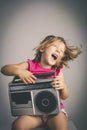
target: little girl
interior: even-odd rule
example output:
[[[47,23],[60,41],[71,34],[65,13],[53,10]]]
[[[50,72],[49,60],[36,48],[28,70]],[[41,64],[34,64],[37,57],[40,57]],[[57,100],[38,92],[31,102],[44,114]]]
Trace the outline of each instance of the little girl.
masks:
[[[27,61],[17,64],[10,64],[6,65],[1,68],[1,72],[6,75],[11,76],[18,76],[25,84],[34,83],[38,79],[33,75],[36,73],[51,72],[55,72],[55,77],[53,78],[52,85],[56,90],[58,90],[60,95],[60,99],[66,100],[64,99],[68,98],[69,94],[68,88],[66,84],[62,70],[63,66],[68,66],[68,61],[72,60],[78,56],[81,52],[80,48],[68,45],[64,39],[64,38],[52,35],[49,35],[51,36],[47,36],[36,48],[34,48],[36,52],[33,60],[29,59]],[[43,120],[44,119],[40,116],[36,116],[24,115],[19,117],[14,121],[14,122],[12,126],[12,130],[31,130],[37,127],[38,127],[44,123]],[[47,120],[45,123],[48,125],[51,130],[68,130],[67,117],[67,115],[63,104],[61,101],[60,106],[61,110],[58,114],[54,115],[48,115]]]

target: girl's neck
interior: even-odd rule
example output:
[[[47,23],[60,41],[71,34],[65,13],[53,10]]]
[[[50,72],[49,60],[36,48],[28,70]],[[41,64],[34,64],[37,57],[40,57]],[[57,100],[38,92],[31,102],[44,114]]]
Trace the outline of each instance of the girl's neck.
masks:
[[[41,62],[40,61],[40,66],[42,66],[44,68],[51,69],[51,66],[48,65]]]

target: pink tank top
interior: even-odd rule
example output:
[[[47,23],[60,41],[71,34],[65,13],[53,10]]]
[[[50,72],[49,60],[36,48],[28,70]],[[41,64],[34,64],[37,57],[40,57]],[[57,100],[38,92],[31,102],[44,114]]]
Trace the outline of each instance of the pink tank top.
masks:
[[[59,67],[59,68],[55,70],[51,68],[43,68],[38,61],[33,61],[29,59],[28,58],[28,63],[29,67],[28,70],[34,74],[40,73],[51,72],[55,72],[55,75],[58,75],[60,71],[62,68],[63,67]]]

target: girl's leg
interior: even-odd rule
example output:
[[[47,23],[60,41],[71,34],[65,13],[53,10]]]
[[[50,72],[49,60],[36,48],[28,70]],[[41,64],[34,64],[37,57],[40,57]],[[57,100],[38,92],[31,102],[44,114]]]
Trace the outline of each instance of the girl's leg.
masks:
[[[66,115],[62,112],[61,112],[55,116],[49,118],[47,122],[47,123],[51,130],[68,130],[68,125]]]
[[[31,116],[23,115],[25,116],[21,116],[14,121],[12,125],[12,130],[30,130],[35,128],[41,125],[42,123],[42,119],[39,117]]]

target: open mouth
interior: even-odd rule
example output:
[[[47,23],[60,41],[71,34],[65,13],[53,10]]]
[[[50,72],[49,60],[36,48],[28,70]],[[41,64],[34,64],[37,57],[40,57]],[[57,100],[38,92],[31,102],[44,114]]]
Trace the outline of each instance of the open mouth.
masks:
[[[52,56],[54,59],[55,61],[58,57],[58,55],[54,54],[52,54]]]

